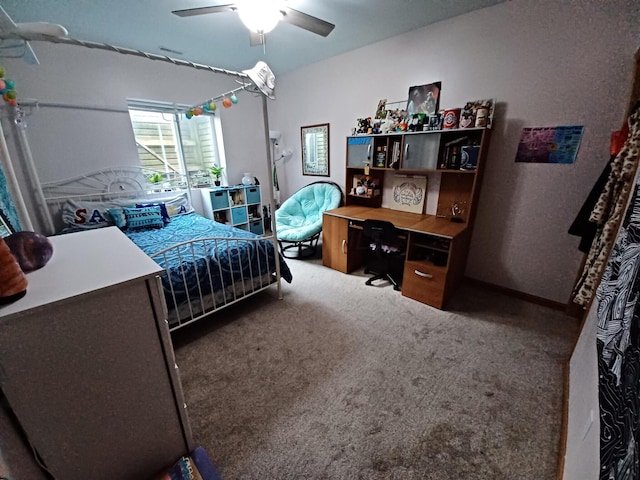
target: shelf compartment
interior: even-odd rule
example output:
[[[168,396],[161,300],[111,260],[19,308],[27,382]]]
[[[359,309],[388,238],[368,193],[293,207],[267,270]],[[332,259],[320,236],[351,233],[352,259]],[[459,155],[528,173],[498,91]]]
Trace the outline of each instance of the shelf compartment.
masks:
[[[226,190],[211,190],[210,193],[211,204],[212,210],[224,209],[229,207],[229,199],[228,194]]]
[[[246,198],[247,204],[257,204],[261,203],[260,189],[257,187],[248,187],[246,190]]]
[[[442,134],[440,144],[437,166],[438,170],[453,171],[460,171],[463,166],[463,158],[467,153],[467,161],[472,160],[474,167],[467,170],[473,172],[476,170],[480,153],[480,148],[483,132],[482,130],[462,130],[458,129],[453,131]]]
[[[262,235],[264,232],[262,221],[262,219],[258,219],[254,220],[251,220],[249,224],[249,230],[253,233],[260,235]]]
[[[374,151],[371,161],[371,167],[380,168],[385,168],[389,163],[388,159],[389,155],[389,139],[390,138],[386,137],[373,138]]]
[[[241,207],[231,208],[231,212],[232,224],[235,226],[248,222],[248,217],[246,208],[243,206],[239,206]]]

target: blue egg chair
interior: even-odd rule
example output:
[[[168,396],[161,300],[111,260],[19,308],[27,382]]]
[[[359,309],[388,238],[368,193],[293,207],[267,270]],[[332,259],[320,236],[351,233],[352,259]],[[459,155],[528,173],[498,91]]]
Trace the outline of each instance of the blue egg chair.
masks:
[[[343,192],[338,184],[328,181],[317,181],[301,188],[283,202],[275,213],[276,236],[280,246],[281,254],[287,258],[303,258],[310,257],[315,254],[322,227],[322,215],[326,211],[343,205]]]

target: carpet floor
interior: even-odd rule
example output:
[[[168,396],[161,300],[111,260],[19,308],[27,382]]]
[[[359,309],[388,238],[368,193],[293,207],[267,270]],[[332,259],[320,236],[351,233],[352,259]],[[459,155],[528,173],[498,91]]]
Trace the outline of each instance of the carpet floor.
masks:
[[[448,311],[441,311],[404,297],[387,284],[364,286],[367,276],[361,271],[346,275],[324,267],[319,257],[305,260],[287,260],[294,277],[292,284],[283,283],[284,300],[278,300],[275,287],[175,333],[173,340],[195,441],[206,449],[225,480],[244,479],[417,479],[460,480],[555,479],[557,468],[563,400],[563,369],[577,335],[577,322],[559,312],[475,286],[463,285],[453,298]]]

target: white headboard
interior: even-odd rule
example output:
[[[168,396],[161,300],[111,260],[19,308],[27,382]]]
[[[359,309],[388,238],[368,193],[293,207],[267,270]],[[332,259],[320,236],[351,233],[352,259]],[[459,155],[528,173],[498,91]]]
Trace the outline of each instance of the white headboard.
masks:
[[[61,213],[63,204],[69,200],[84,200],[104,202],[112,200],[141,199],[152,199],[167,196],[174,192],[180,193],[187,192],[190,200],[191,194],[187,176],[174,173],[159,172],[148,168],[131,166],[109,167],[101,170],[80,175],[72,178],[54,182],[43,183],[41,187],[51,225],[54,229],[54,233],[61,228]],[[153,174],[162,174],[162,180],[153,184],[150,179]]]

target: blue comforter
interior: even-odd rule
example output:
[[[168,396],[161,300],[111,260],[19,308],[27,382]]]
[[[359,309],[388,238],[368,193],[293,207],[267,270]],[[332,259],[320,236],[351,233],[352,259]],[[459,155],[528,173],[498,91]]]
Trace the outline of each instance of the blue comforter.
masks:
[[[169,306],[174,305],[173,297],[178,305],[186,301],[191,301],[212,291],[211,284],[215,292],[233,283],[270,272],[275,272],[274,249],[272,242],[268,240],[253,242],[237,240],[215,242],[205,241],[186,244],[177,249],[170,250],[167,254],[153,257],[156,262],[165,269],[162,279],[165,296]],[[163,228],[125,231],[126,235],[146,253],[150,256],[168,247],[196,239],[215,238],[260,238],[256,234],[219,223],[208,219],[196,213],[174,216],[170,223]],[[284,259],[278,254],[280,265],[281,277],[288,282],[292,282],[292,274]],[[185,278],[188,289],[183,288]],[[166,275],[167,270],[171,279]]]

